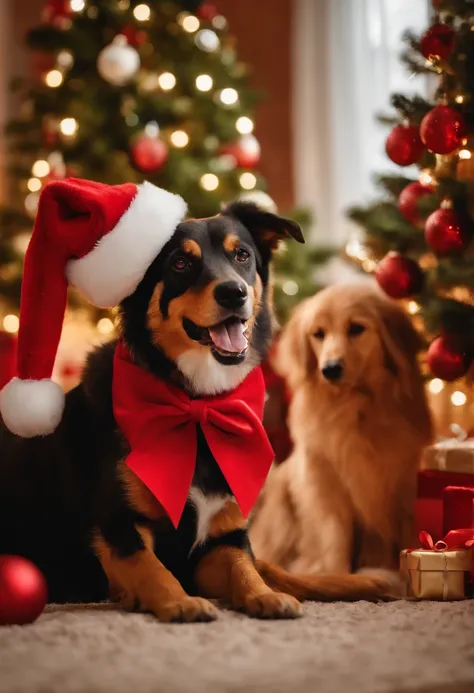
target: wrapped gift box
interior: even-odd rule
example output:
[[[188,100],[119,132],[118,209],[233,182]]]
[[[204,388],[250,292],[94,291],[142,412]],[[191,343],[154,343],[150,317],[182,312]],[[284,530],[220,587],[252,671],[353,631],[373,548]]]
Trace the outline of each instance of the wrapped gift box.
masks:
[[[474,438],[470,438],[467,432],[460,426],[455,424],[451,426],[452,437],[448,438],[444,438],[424,449],[421,465],[422,470],[431,470],[451,472],[455,473],[472,475],[474,478]]]
[[[443,533],[446,534],[453,529],[464,528],[474,528],[474,487],[469,487],[447,486],[443,492]]]
[[[439,539],[446,533],[443,529],[443,493],[447,487],[461,487],[474,488],[474,475],[470,474],[431,470],[421,470],[418,475],[418,484],[417,499],[415,505],[415,524],[417,532],[424,530],[428,531],[435,539]],[[452,521],[446,531],[464,526],[457,523],[453,526]]]
[[[472,547],[474,532],[462,530],[449,533],[444,540],[434,543],[430,535],[425,532],[420,532],[420,540],[423,545],[423,549],[407,549],[401,552],[400,559],[400,571],[407,588],[406,596],[412,598],[442,601],[449,601],[460,600],[470,596],[470,582],[472,578],[473,564],[473,554]]]

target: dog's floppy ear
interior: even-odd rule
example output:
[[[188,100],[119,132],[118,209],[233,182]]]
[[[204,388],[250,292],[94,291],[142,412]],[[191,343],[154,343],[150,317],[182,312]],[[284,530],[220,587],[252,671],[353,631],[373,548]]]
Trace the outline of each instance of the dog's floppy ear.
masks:
[[[279,241],[286,238],[292,238],[301,244],[305,242],[301,227],[295,222],[272,213],[263,210],[252,202],[237,201],[224,206],[220,214],[227,216],[231,216],[239,220],[249,231],[252,235],[258,248],[268,257],[278,246]]]
[[[408,315],[395,303],[385,298],[380,300],[379,312],[381,335],[385,352],[386,366],[394,375],[398,376],[402,388],[405,393],[410,395],[413,387],[414,380],[419,380],[419,369],[417,361],[417,356],[423,345],[422,337],[415,329]]]
[[[309,342],[309,330],[307,324],[307,301],[303,301],[294,311],[290,319],[282,331],[277,344],[274,366],[277,373],[286,380],[290,390],[294,391],[305,382],[309,373],[317,373],[317,362],[316,355]]]

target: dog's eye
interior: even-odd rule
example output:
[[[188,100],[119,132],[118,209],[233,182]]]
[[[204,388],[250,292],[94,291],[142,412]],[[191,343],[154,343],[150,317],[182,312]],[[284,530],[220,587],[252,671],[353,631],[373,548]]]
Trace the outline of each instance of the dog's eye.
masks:
[[[185,257],[181,256],[178,257],[173,260],[173,268],[178,271],[181,272],[186,270],[190,268],[190,263]]]
[[[325,335],[324,329],[320,328],[314,333],[314,336],[315,338],[320,340],[324,339]]]
[[[243,248],[238,248],[236,251],[235,256],[237,261],[241,262],[245,262],[249,259],[250,255],[248,251]]]
[[[357,336],[363,333],[366,329],[366,327],[359,323],[353,322],[349,324],[348,332],[349,336]]]

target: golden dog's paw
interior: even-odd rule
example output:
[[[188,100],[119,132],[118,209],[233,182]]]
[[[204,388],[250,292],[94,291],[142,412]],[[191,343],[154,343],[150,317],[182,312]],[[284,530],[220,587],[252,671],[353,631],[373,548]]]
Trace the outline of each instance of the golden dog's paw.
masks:
[[[215,620],[218,614],[216,607],[206,599],[198,597],[185,597],[179,600],[175,600],[154,606],[151,610],[154,615],[162,622],[180,622],[184,623],[195,622],[207,622]]]
[[[282,593],[269,592],[263,594],[247,596],[241,610],[251,617],[265,619],[293,619],[301,616],[301,604],[295,597]]]

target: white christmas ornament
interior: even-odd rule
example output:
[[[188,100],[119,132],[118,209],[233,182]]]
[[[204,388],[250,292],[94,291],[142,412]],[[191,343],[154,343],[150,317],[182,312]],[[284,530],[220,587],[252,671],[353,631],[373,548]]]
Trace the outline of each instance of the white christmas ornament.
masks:
[[[97,69],[102,78],[114,86],[119,86],[123,85],[132,79],[137,72],[140,66],[140,59],[138,53],[132,46],[128,45],[127,40],[124,36],[120,35],[114,39],[112,43],[105,47],[99,54],[97,62]]]
[[[198,48],[206,52],[212,52],[216,51],[219,47],[220,41],[217,35],[213,30],[205,29],[198,32],[195,37],[195,43]]]

